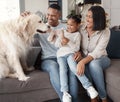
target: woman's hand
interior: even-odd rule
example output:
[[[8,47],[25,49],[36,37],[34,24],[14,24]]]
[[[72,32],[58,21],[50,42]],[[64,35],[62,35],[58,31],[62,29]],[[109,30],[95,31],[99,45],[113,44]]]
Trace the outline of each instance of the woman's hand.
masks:
[[[79,61],[82,59],[82,56],[80,51],[76,52],[74,54],[74,60],[78,62]]]
[[[85,65],[94,59],[93,58],[93,57],[89,55],[88,56],[80,60],[77,65],[77,74],[79,75],[83,75],[85,70]]]
[[[85,70],[85,65],[82,60],[78,62],[80,63],[77,64],[77,74],[79,75],[83,75]]]

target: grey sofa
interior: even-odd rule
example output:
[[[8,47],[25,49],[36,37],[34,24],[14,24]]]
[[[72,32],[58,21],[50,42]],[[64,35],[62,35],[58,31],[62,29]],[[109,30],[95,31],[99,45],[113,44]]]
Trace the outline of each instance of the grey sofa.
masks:
[[[18,81],[17,79],[5,78],[7,79],[0,80],[0,102],[44,102],[49,100],[58,98],[57,94],[56,93],[52,87],[50,83],[49,76],[46,72],[43,72],[39,70],[36,70],[29,73],[26,73],[29,77],[30,75],[30,79],[29,79],[25,82]],[[120,96],[120,86],[119,88],[120,80],[120,45],[119,47],[120,39],[120,31],[117,31],[111,30],[111,36],[110,41],[107,48],[108,54],[111,59],[111,63],[112,61],[110,68],[108,68],[105,72],[105,78],[107,91],[108,95],[113,101],[114,102],[120,102],[119,100]],[[40,50],[40,47],[33,47],[28,56],[28,65],[34,65],[35,62],[37,57]],[[81,90],[82,90],[84,94],[85,92],[84,88],[83,91],[81,86],[80,89]]]
[[[109,68],[105,71],[105,75],[106,87],[108,95],[112,100],[114,102],[120,102],[120,86],[119,88],[120,82],[120,44],[119,46],[120,42],[120,29],[111,29],[111,35],[109,43],[107,47],[108,54],[111,59],[111,64]]]
[[[36,70],[29,73],[25,73],[29,76],[31,76],[29,77],[31,78],[24,82],[16,80],[18,79],[7,78],[0,80],[0,102],[43,102],[49,100],[54,99],[58,97],[56,93],[52,87],[50,83],[49,76],[48,74],[39,70]],[[29,67],[30,65],[34,65],[35,61],[40,50],[40,47],[33,47],[28,56],[28,63]]]

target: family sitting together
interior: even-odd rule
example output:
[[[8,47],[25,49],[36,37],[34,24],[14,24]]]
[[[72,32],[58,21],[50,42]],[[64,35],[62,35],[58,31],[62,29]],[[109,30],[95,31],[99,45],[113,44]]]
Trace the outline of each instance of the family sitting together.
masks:
[[[67,20],[67,24],[62,24],[59,20],[61,16],[61,10],[60,6],[56,4],[51,4],[48,8],[46,16],[47,18],[47,24],[49,25],[51,30],[48,32],[39,34],[39,42],[41,46],[41,61],[40,68],[44,71],[49,73],[51,83],[58,95],[61,101],[62,102],[83,102],[83,100],[79,100],[78,97],[78,79],[82,85],[86,90],[91,100],[91,102],[97,102],[101,99],[101,102],[107,102],[107,94],[105,86],[104,77],[104,71],[110,64],[110,60],[107,55],[106,48],[109,41],[110,35],[110,31],[108,27],[107,29],[106,22],[106,15],[104,9],[100,6],[93,6],[89,9],[87,14],[85,24],[81,23],[81,16],[79,15],[69,15]],[[25,12],[24,15],[26,16]]]

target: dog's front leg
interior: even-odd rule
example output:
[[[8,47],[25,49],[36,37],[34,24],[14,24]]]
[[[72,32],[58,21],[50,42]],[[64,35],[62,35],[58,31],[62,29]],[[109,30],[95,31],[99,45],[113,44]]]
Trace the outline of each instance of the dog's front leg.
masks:
[[[29,78],[31,77],[26,76],[24,73],[22,68],[20,64],[18,65],[16,65],[16,72],[18,76],[18,79],[21,81],[25,81]]]
[[[19,80],[21,81],[25,81],[30,77],[28,77],[24,74],[23,69],[20,63],[19,59],[16,58],[16,59],[13,64],[14,71],[15,71],[17,75]]]

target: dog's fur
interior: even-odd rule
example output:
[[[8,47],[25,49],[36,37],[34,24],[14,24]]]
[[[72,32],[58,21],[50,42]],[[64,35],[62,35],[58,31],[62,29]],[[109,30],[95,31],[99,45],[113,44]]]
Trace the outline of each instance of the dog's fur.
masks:
[[[20,16],[19,18],[2,23],[0,23],[0,79],[3,78],[8,77],[12,77],[17,78],[22,81],[26,81],[29,77],[24,74],[23,69],[24,68],[26,68],[27,70],[26,57],[26,56],[29,50],[30,50],[30,46],[33,38],[33,36],[36,32],[37,28],[40,31],[44,31],[48,30],[48,26],[46,25],[42,22],[40,17],[34,14],[31,14],[25,17]]]

